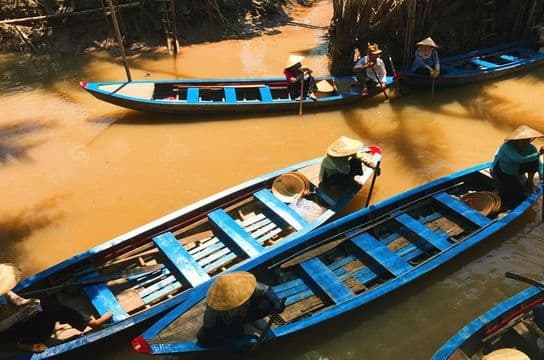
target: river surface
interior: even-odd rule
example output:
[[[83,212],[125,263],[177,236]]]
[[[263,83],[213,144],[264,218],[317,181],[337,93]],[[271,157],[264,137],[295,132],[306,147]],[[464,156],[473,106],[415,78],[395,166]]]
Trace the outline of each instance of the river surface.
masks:
[[[382,95],[351,107],[319,113],[204,118],[164,116],[126,110],[97,100],[78,87],[81,80],[124,80],[125,73],[121,60],[103,52],[81,56],[56,56],[30,57],[12,54],[0,54],[0,239],[1,243],[0,262],[18,262],[27,276],[138,226],[209,195],[262,174],[324,154],[327,145],[341,135],[359,138],[366,144],[379,144],[384,150],[382,169],[371,200],[376,202],[452,172],[492,159],[495,149],[512,130],[523,123],[544,132],[542,109],[544,86],[544,68],[493,82],[445,90],[421,89],[385,102]],[[516,224],[429,275],[372,304],[276,344],[265,345],[251,352],[214,354],[226,359],[426,359],[464,323],[526,286],[503,277],[505,270],[542,278],[543,228]],[[306,55],[304,62],[318,74],[327,73],[325,30],[283,25],[247,39],[212,42],[182,48],[181,55],[172,57],[160,52],[129,57],[133,79],[150,79],[279,76],[289,52]],[[80,359],[145,359],[131,351],[128,341],[134,332],[99,349],[76,355]],[[326,27],[333,13],[330,1],[323,1],[311,9],[294,9],[293,16],[297,22]]]

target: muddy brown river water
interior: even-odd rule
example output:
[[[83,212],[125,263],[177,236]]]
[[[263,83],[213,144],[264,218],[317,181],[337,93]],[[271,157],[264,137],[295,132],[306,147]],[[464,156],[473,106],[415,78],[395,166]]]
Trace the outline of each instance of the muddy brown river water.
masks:
[[[317,113],[202,118],[155,115],[126,110],[98,101],[78,87],[81,80],[119,80],[125,77],[122,61],[103,52],[80,57],[48,56],[33,58],[16,54],[0,54],[0,239],[1,243],[0,262],[18,262],[28,275],[183,206],[251,178],[323,154],[329,143],[341,135],[359,138],[367,144],[377,143],[384,148],[382,171],[375,188],[373,203],[428,181],[475,164],[491,160],[498,145],[517,125],[526,124],[544,132],[543,98],[544,88],[544,68],[497,81],[452,89],[438,89],[432,98],[430,89],[414,91],[385,103],[383,96],[346,108]],[[250,351],[213,354],[224,359],[428,359],[439,345],[469,320],[525,286],[503,277],[505,270],[542,278],[544,245],[542,225],[535,227],[515,224],[431,274],[366,307],[282,341]],[[280,75],[288,53],[306,54],[305,62],[318,74],[327,73],[325,30],[283,25],[250,39],[221,41],[185,47],[177,58],[160,53],[129,57],[133,79],[255,77]],[[127,346],[131,334],[75,356],[79,359],[145,359]],[[293,14],[297,22],[326,27],[332,14],[330,1],[323,1],[311,9],[296,9]],[[205,359],[210,355],[188,358]]]

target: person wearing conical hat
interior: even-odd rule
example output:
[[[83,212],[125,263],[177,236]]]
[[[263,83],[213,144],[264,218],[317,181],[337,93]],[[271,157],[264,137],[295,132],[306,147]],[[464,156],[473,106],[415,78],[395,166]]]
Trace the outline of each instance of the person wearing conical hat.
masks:
[[[243,336],[251,336],[263,330],[266,326],[263,322],[263,318],[269,315],[281,313],[285,309],[284,302],[279,300],[272,288],[257,281],[254,275],[248,272],[233,272],[219,276],[208,290],[206,298],[206,308],[202,326],[197,335],[200,344],[215,344],[221,342],[227,342]]]
[[[339,136],[327,149],[327,154],[321,163],[319,176],[320,186],[328,187],[332,190],[336,189],[341,190],[357,182],[360,183],[361,176],[363,173],[363,168],[362,164],[375,169],[377,165],[372,162],[367,153],[362,152],[363,143],[361,141],[344,136]]]
[[[527,195],[526,192],[532,192],[537,191],[533,181],[534,175],[538,171],[539,155],[544,153],[544,148],[541,146],[539,150],[531,143],[534,139],[544,137],[542,133],[525,125],[521,125],[505,138],[504,142],[498,149],[494,157],[491,167],[491,172],[496,182],[502,202],[509,207],[515,206],[525,199]]]
[[[429,76],[433,78],[437,78],[440,73],[440,61],[438,53],[438,45],[434,42],[432,38],[427,37],[416,44],[416,48],[414,60],[411,70],[414,72]]]
[[[353,70],[356,75],[357,81],[364,87],[363,92],[384,87],[386,84],[386,77],[387,73],[384,61],[379,57],[383,50],[380,50],[378,44],[369,44],[367,48],[367,55],[362,57],[358,60],[353,68]]]
[[[44,352],[47,348],[44,342],[52,336],[56,322],[66,323],[83,332],[86,328],[97,329],[111,319],[112,313],[106,313],[100,317],[85,316],[73,309],[60,303],[52,297],[40,297],[36,299],[26,299],[16,294],[12,290],[20,279],[21,270],[13,264],[2,263],[0,267],[0,297],[4,297],[8,300],[0,305],[0,337],[13,342],[23,350],[31,352]]]
[[[308,67],[302,65],[303,56],[295,55],[291,54],[286,62],[284,70],[284,74],[288,83],[288,89],[291,99],[301,100],[307,97],[315,101],[318,99],[315,93],[317,90],[316,82],[313,76],[311,75],[313,71]],[[302,88],[302,94],[301,91],[301,86]]]

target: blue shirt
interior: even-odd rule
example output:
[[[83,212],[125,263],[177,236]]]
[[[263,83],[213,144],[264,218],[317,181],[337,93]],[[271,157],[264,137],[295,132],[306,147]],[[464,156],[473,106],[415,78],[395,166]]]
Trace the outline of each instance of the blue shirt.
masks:
[[[530,144],[520,151],[511,141],[506,141],[498,149],[493,159],[492,168],[498,163],[501,171],[505,174],[515,176],[520,175],[519,168],[520,164],[529,163],[534,161],[538,161],[539,153],[535,146]]]
[[[414,71],[418,69],[419,68],[423,68],[430,67],[434,69],[435,64],[436,65],[440,65],[439,56],[438,57],[438,52],[434,47],[430,56],[426,58],[424,57],[419,49],[417,49],[416,48],[414,61],[411,70]]]

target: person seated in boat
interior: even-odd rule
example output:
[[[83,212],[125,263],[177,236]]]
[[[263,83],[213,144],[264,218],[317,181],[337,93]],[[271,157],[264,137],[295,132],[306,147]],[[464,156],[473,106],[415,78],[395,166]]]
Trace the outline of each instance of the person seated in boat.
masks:
[[[303,56],[294,55],[290,55],[284,69],[284,74],[288,82],[288,90],[292,99],[300,100],[308,97],[315,101],[317,99],[315,92],[317,91],[316,82],[313,76],[311,75],[313,71],[308,67],[302,65],[301,62],[304,58]],[[302,93],[300,92],[302,87]]]
[[[421,41],[416,44],[416,48],[415,55],[411,70],[414,72],[424,75],[429,76],[432,78],[437,78],[440,74],[440,61],[438,53],[438,45],[434,42],[432,38],[428,37]]]
[[[227,274],[220,275],[214,283],[209,288],[206,299],[206,307],[202,326],[196,336],[200,344],[213,344],[230,341],[245,336],[263,336],[262,331],[266,329],[266,322],[263,318],[269,315],[281,313],[284,309],[284,303],[278,299],[272,288],[264,284],[257,282],[255,276],[248,272],[235,272]]]
[[[385,87],[387,82],[386,77],[387,73],[384,61],[379,57],[382,51],[377,44],[369,44],[367,48],[367,55],[362,57],[358,60],[353,68],[353,72],[356,74],[356,78],[359,84],[364,88],[362,92],[368,92],[369,90],[373,90]]]
[[[347,186],[349,186],[355,182],[362,185],[363,164],[378,171],[377,164],[373,163],[366,153],[361,152],[363,145],[361,141],[344,136],[341,136],[332,143],[327,149],[327,154],[321,163],[319,177],[320,187],[326,187],[332,190],[336,189],[341,190]]]
[[[72,308],[64,305],[51,297],[42,297],[30,299],[26,299],[11,291],[20,279],[20,269],[11,264],[0,264],[0,297],[4,297],[3,302],[0,306],[0,338],[14,342],[23,350],[33,352],[44,352],[47,348],[44,342],[53,334],[56,322],[66,323],[83,332],[88,327],[93,330],[99,328],[112,318],[112,313],[107,313],[99,318],[84,315]]]
[[[506,138],[504,142],[498,149],[494,157],[491,167],[491,174],[496,181],[500,197],[503,203],[509,207],[515,206],[526,198],[526,192],[532,193],[537,191],[533,181],[534,175],[538,171],[539,161],[538,162],[539,155],[544,153],[544,146],[538,150],[531,142],[537,138],[544,137],[544,134],[525,125],[522,125]]]

